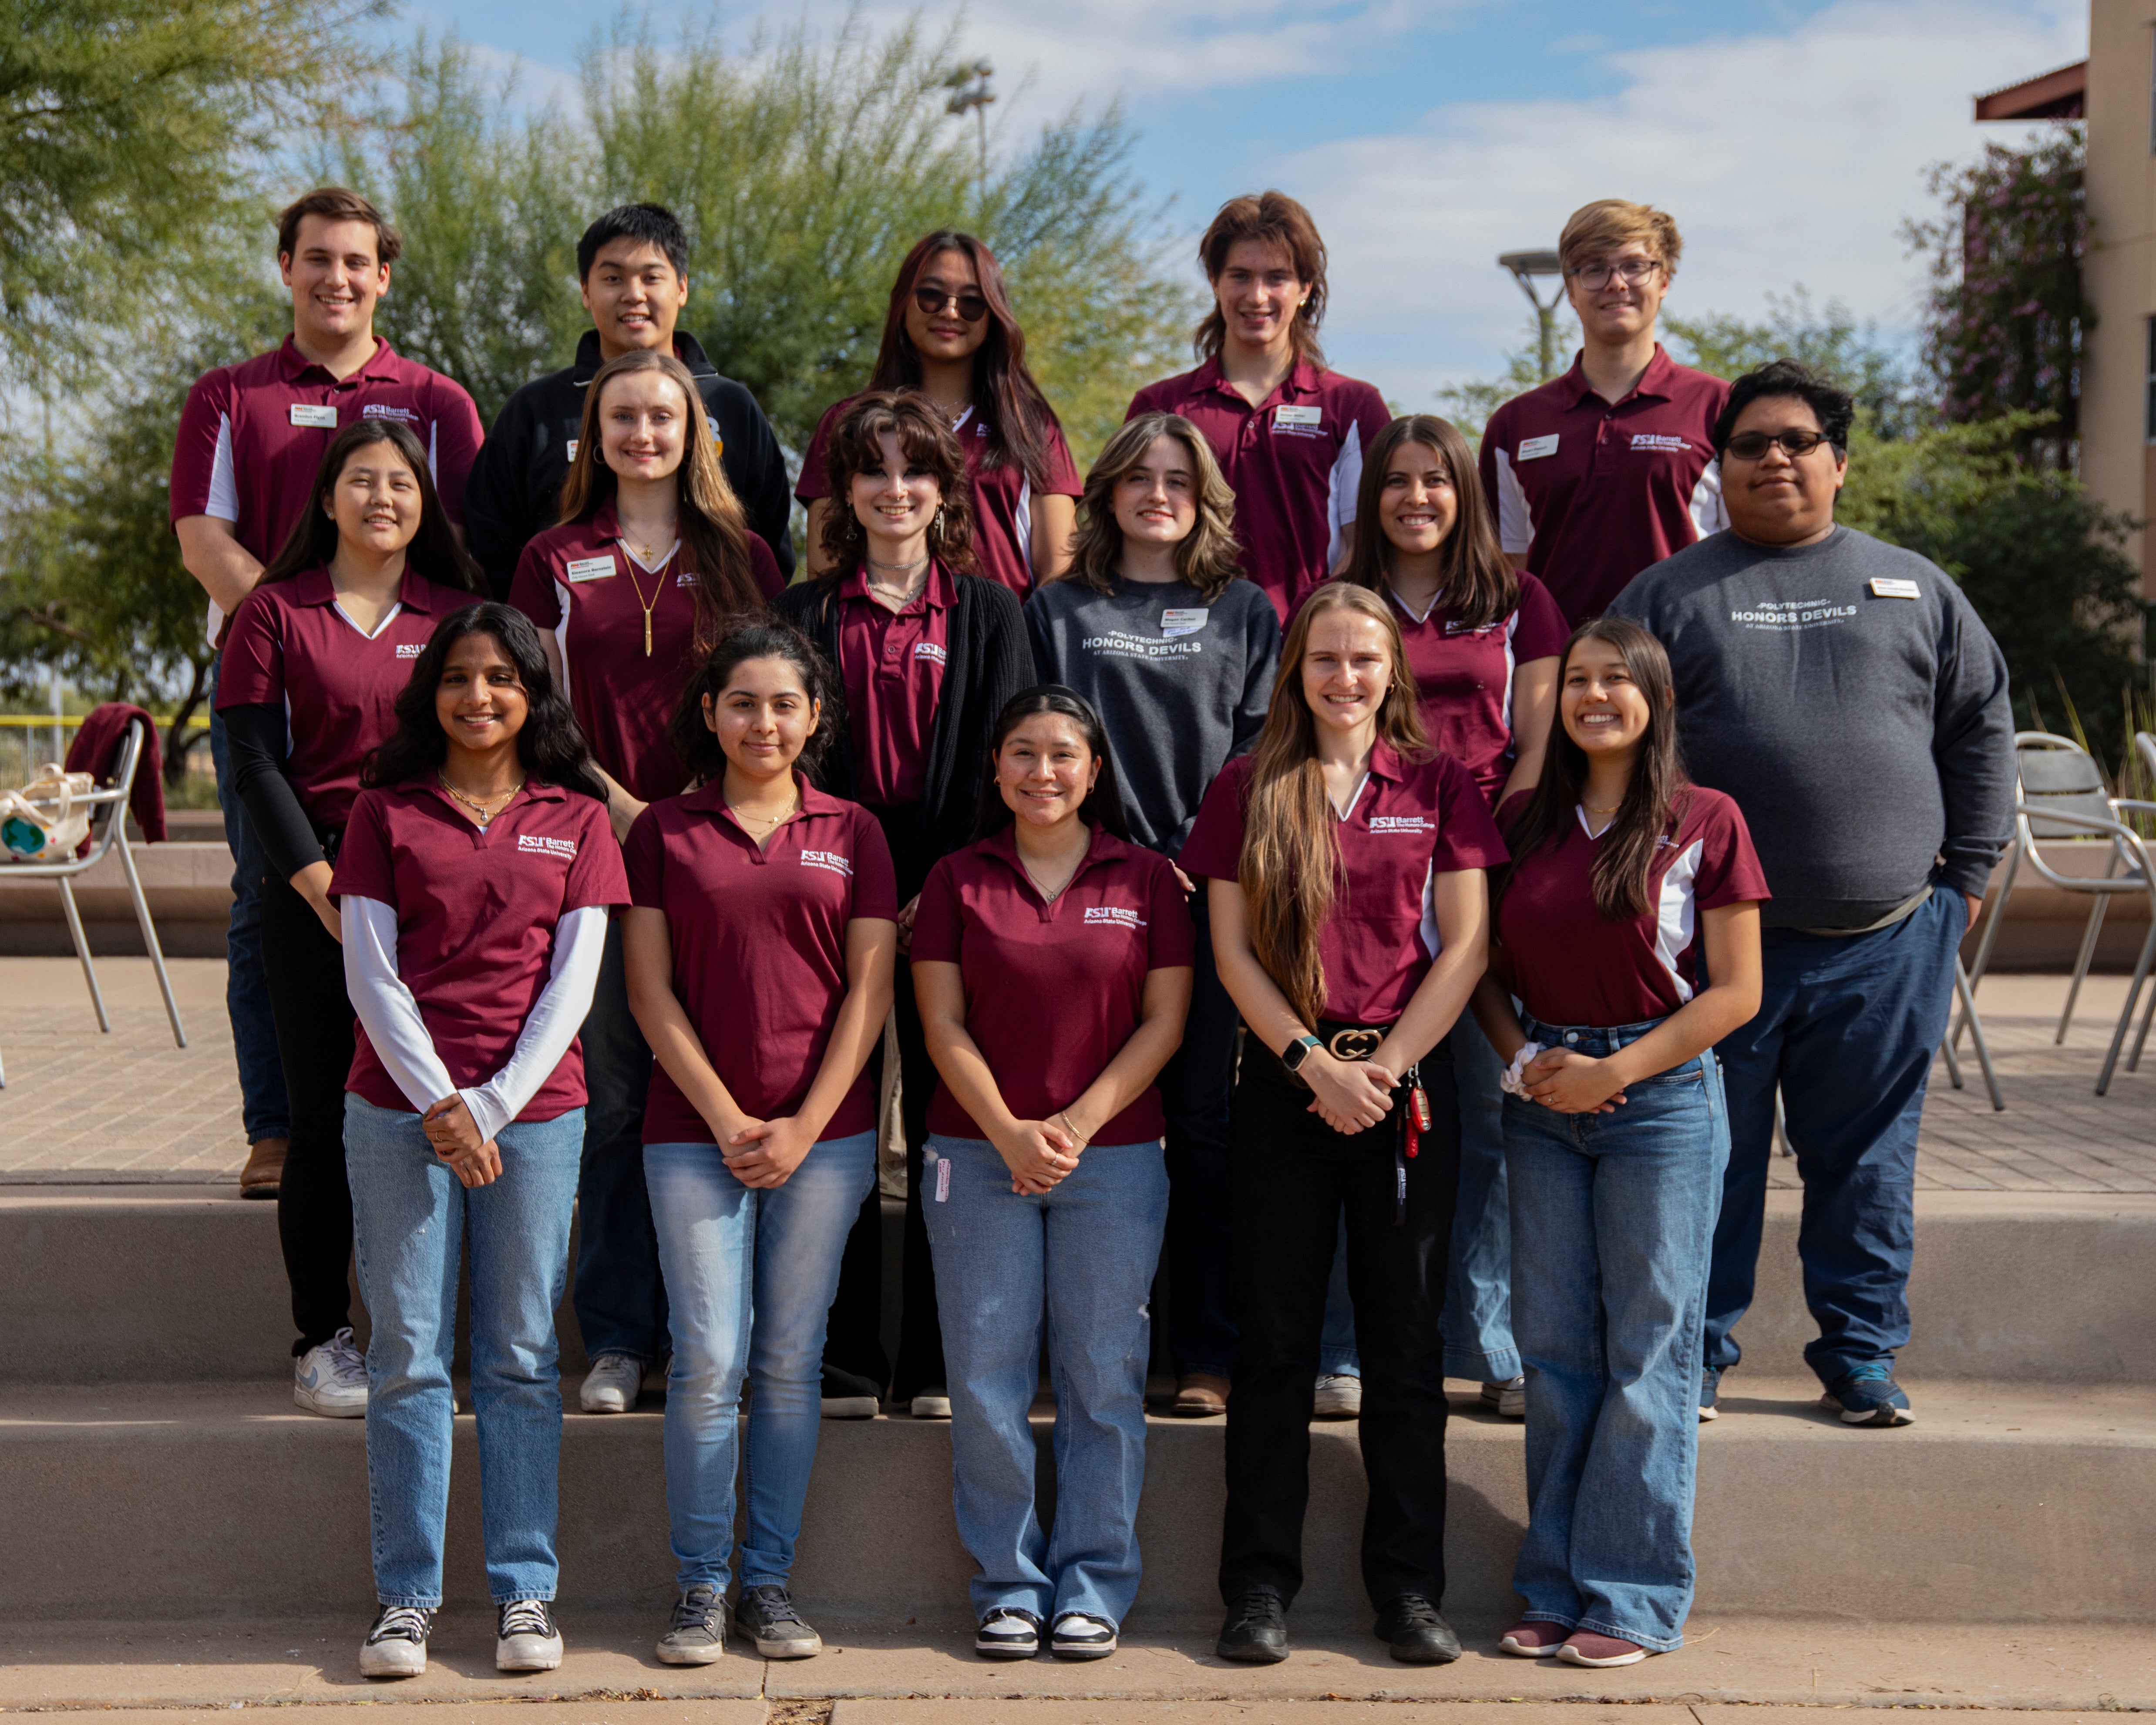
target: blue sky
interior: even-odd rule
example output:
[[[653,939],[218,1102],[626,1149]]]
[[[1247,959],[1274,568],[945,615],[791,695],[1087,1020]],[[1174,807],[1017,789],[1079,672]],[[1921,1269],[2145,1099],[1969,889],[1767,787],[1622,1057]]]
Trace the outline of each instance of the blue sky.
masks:
[[[1416,407],[1446,381],[1490,373],[1521,334],[1526,305],[1493,261],[1498,251],[1552,244],[1567,212],[1594,196],[1635,196],[1672,210],[1687,239],[1672,306],[1760,316],[1768,295],[1802,284],[1901,336],[1912,327],[1922,280],[1898,229],[1929,208],[1920,172],[1933,160],[1974,157],[1987,136],[2012,141],[2021,128],[1974,125],[1970,95],[2084,55],[2086,0],[1765,0],[1743,6],[1689,0],[977,0],[965,13],[968,46],[995,59],[1004,123],[1027,131],[1079,104],[1094,110],[1117,100],[1140,134],[1136,163],[1150,192],[1175,198],[1173,220],[1194,234],[1222,198],[1264,184],[1280,184],[1312,205],[1332,252],[1333,308],[1325,332],[1332,362]],[[514,0],[434,0],[407,8],[402,23],[454,28],[495,55],[523,59],[530,91],[565,90],[601,8],[536,8]],[[832,0],[725,8],[725,28],[745,42],[757,23],[836,24],[847,8]],[[857,8],[871,27],[897,22],[907,8],[871,0]],[[662,36],[682,8],[652,11]]]

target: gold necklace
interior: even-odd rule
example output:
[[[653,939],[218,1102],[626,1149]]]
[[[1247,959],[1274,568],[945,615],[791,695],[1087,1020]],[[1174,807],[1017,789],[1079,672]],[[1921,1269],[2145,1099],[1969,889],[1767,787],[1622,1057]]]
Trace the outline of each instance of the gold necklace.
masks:
[[[1614,814],[1623,804],[1614,805],[1606,808],[1587,804],[1583,802],[1581,806],[1594,814]]]
[[[644,626],[644,655],[648,660],[653,655],[653,614],[657,601],[665,590],[665,570],[667,563],[662,562],[655,574],[654,594],[648,602],[644,599],[636,573],[637,562],[632,557],[628,566],[634,592],[643,611]]]
[[[762,824],[769,830],[789,819],[798,811],[800,804],[799,791],[797,786],[793,798],[788,808],[774,817],[751,814],[728,801],[726,807],[744,824],[752,822]]]
[[[494,803],[501,803],[503,809],[524,787],[524,781],[520,781],[506,792],[482,799],[466,793],[448,780],[445,771],[438,771],[438,781],[444,790],[454,799],[475,813],[478,818],[478,824],[484,828],[503,809],[489,807]]]

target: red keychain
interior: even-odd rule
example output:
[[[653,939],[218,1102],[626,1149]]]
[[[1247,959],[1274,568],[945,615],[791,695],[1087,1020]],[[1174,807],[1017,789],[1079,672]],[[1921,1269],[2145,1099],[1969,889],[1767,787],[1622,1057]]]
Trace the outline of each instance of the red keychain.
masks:
[[[1409,1073],[1410,1086],[1407,1111],[1408,1125],[1405,1154],[1410,1160],[1418,1155],[1419,1137],[1430,1129],[1433,1118],[1426,1092],[1420,1085],[1418,1064]]]

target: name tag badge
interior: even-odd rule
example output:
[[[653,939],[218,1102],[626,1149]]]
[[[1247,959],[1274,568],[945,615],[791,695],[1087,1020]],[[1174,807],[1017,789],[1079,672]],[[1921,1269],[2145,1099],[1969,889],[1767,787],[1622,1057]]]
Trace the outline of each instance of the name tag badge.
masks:
[[[1871,591],[1876,597],[1915,600],[1921,598],[1921,588],[1917,582],[1907,578],[1872,578],[1869,583]]]
[[[1517,446],[1514,458],[1515,461],[1525,461],[1555,454],[1559,445],[1559,434],[1553,434],[1522,440]]]
[[[290,407],[290,424],[295,427],[336,429],[339,423],[336,408],[329,404],[311,404],[294,403]]]
[[[1209,611],[1205,607],[1193,608],[1165,608],[1162,613],[1161,624],[1163,639],[1173,639],[1199,631],[1205,627],[1209,617]]]
[[[575,583],[611,577],[617,572],[615,561],[610,555],[569,561],[565,571],[567,581]]]
[[[566,459],[572,464],[576,459],[580,441],[573,437],[566,440]]]
[[[1322,424],[1322,411],[1320,406],[1296,406],[1282,404],[1276,408],[1274,416],[1275,427],[1299,427],[1317,428]]]

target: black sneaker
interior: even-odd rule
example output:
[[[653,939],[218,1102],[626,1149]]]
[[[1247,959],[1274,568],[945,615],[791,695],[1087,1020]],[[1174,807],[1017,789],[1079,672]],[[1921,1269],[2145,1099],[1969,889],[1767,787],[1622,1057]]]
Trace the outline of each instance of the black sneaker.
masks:
[[[815,1656],[824,1650],[819,1635],[798,1615],[787,1588],[780,1584],[742,1587],[734,1608],[734,1626],[737,1633],[752,1640],[759,1654],[768,1658],[800,1658]]]
[[[1403,1594],[1382,1607],[1373,1630],[1378,1638],[1389,1643],[1394,1660],[1419,1666],[1447,1664],[1460,1658],[1462,1650],[1457,1636],[1430,1600],[1422,1595]]]
[[[655,1645],[655,1656],[661,1662],[678,1666],[702,1666],[717,1661],[724,1654],[724,1614],[722,1602],[716,1588],[701,1584],[680,1594],[669,1629]]]
[[[880,1387],[868,1378],[827,1365],[823,1368],[819,1410],[824,1419],[866,1420],[876,1418],[880,1409]]]
[[[1051,1638],[1051,1652],[1055,1658],[1070,1661],[1088,1661],[1106,1656],[1118,1650],[1117,1628],[1107,1620],[1094,1615],[1073,1610],[1063,1613],[1055,1620]]]
[[[360,1651],[360,1667],[362,1676],[388,1678],[418,1676],[425,1672],[427,1645],[434,1610],[430,1608],[398,1605],[382,1607]]]
[[[976,1636],[976,1652],[986,1658],[1002,1661],[1027,1660],[1036,1656],[1040,1648],[1041,1620],[1031,1613],[1011,1608],[996,1608],[982,1618]]]
[[[1707,1366],[1702,1368],[1698,1399],[1698,1419],[1703,1423],[1718,1419],[1718,1388],[1723,1368]]]
[[[1838,1413],[1843,1423],[1861,1426],[1893,1427],[1914,1422],[1907,1396],[1893,1380],[1892,1361],[1878,1360],[1861,1363],[1833,1381],[1821,1399],[1820,1406]]]
[[[1285,1605],[1278,1591],[1270,1587],[1256,1587],[1243,1592],[1233,1604],[1216,1642],[1216,1654],[1223,1659],[1247,1663],[1276,1663],[1287,1659],[1290,1649],[1285,1623]]]
[[[511,1601],[499,1607],[495,1663],[498,1671],[516,1672],[557,1670],[563,1657],[563,1641],[547,1602],[541,1600]]]

